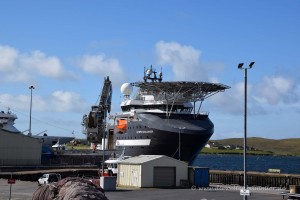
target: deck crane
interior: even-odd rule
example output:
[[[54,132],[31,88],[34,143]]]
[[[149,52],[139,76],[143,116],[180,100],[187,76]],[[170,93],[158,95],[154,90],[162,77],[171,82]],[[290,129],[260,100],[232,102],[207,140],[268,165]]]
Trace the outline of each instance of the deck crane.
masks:
[[[104,82],[101,94],[100,95],[100,100],[98,106],[93,106],[92,110],[89,115],[87,119],[88,130],[86,131],[88,141],[96,144],[97,143],[102,143],[102,138],[104,137],[106,129],[106,121],[107,113],[110,113],[111,109],[112,89],[112,84],[108,77],[104,78]]]

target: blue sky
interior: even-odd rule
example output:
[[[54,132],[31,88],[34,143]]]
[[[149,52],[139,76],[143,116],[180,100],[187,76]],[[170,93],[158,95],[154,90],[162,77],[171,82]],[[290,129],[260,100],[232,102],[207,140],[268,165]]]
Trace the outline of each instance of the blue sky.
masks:
[[[217,139],[233,137],[243,137],[244,72],[237,69],[238,63],[243,62],[247,65],[253,61],[257,62],[248,73],[248,137],[285,138],[298,138],[300,127],[299,123],[300,115],[300,1],[295,0],[251,1],[230,0],[226,1],[208,0],[194,0],[137,1],[133,0],[121,1],[68,1],[32,1],[2,0],[0,4],[0,110],[6,110],[8,106],[18,117],[15,126],[22,131],[29,128],[30,85],[34,85],[33,96],[32,130],[34,134],[47,130],[49,135],[58,135],[71,136],[73,130],[76,137],[83,138],[81,123],[82,116],[90,111],[90,105],[95,104],[102,87],[104,77],[110,76],[113,86],[113,101],[112,114],[120,111],[119,106],[121,99],[120,87],[122,83],[142,80],[144,67],[155,66],[158,70],[162,67],[165,81],[201,81],[218,82],[231,86],[229,90],[205,100],[202,111],[210,111],[210,117],[215,125],[215,133],[212,138]]]

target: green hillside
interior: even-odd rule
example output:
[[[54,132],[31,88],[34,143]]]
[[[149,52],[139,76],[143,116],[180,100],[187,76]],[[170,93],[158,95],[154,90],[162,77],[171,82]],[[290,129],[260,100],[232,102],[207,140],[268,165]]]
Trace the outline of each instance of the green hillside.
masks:
[[[300,156],[300,138],[281,139],[279,140],[262,138],[254,137],[252,138],[247,138],[247,146],[249,147],[253,147],[260,150],[267,151],[271,151],[276,155],[296,155]],[[231,139],[215,140],[210,140],[213,142],[217,142],[223,145],[239,145],[243,146],[243,138],[229,138]]]

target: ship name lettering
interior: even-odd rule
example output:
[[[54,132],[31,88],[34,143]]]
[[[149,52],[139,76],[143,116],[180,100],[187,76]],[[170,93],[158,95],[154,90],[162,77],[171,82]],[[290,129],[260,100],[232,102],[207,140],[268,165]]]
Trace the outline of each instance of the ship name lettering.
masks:
[[[136,133],[153,133],[153,130],[148,130],[146,131],[136,131]]]

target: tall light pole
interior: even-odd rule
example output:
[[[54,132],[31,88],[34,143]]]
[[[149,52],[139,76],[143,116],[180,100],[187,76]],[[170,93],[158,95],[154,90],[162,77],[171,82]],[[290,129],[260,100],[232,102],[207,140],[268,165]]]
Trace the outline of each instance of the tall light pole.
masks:
[[[30,107],[30,118],[29,127],[29,131],[28,135],[31,136],[32,136],[31,129],[31,120],[32,106],[32,90],[35,89],[34,86],[30,86],[29,88],[31,91]]]
[[[244,71],[244,153],[243,151],[244,159],[244,187],[240,194],[243,195],[245,200],[247,200],[247,196],[250,195],[250,191],[248,190],[247,189],[247,151],[247,70],[252,68],[255,62],[251,62],[249,65],[249,67],[243,67],[244,63],[240,63],[238,66],[238,69],[243,69]]]

